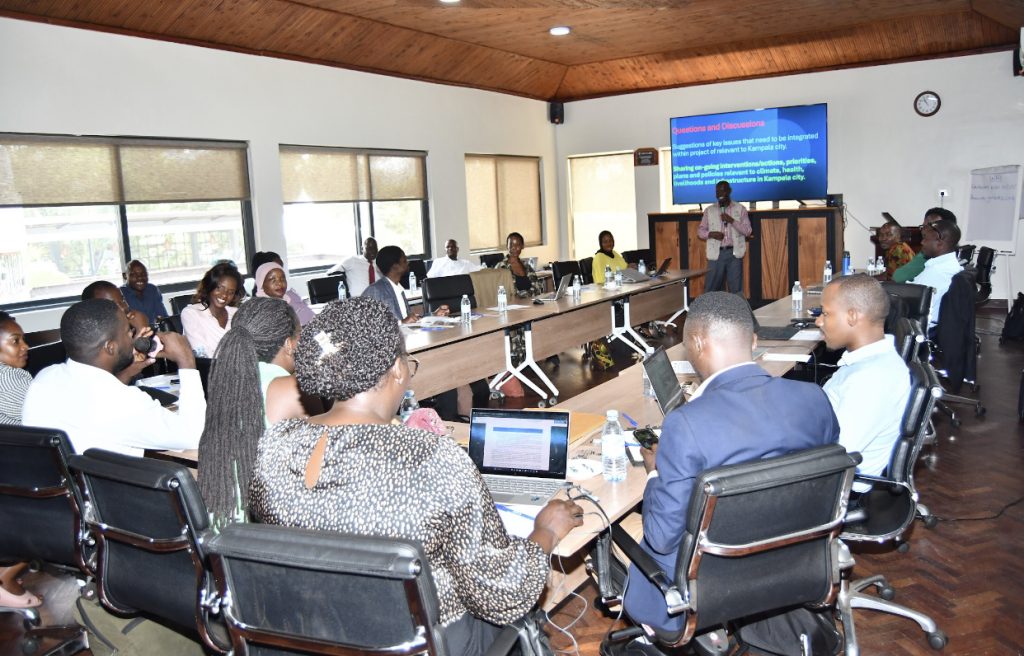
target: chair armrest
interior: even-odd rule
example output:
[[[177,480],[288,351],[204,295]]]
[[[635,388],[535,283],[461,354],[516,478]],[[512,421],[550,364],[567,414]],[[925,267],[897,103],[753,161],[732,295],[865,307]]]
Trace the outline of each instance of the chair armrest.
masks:
[[[671,615],[677,614],[687,609],[690,605],[684,599],[670,575],[665,572],[659,563],[643,550],[637,542],[629,535],[627,531],[617,524],[612,524],[610,528],[613,541],[640,571],[647,578],[659,589],[665,598],[668,612]]]
[[[518,645],[519,637],[519,633],[516,627],[510,625],[505,627],[493,643],[488,648],[483,656],[505,656],[511,653],[514,648]]]

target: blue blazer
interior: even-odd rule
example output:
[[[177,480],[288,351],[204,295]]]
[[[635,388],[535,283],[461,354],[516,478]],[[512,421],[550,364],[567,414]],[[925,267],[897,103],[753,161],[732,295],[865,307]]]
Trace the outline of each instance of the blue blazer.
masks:
[[[407,301],[403,298],[400,299],[394,290],[389,279],[382,277],[366,288],[360,296],[374,298],[385,303],[399,321],[402,319],[402,308],[401,303],[405,303],[406,314],[408,314],[409,310]]]
[[[780,455],[839,441],[839,425],[825,392],[816,385],[773,377],[758,365],[751,363],[726,371],[714,378],[698,398],[677,408],[665,418],[656,458],[657,475],[647,482],[643,502],[643,539],[640,546],[659,562],[666,572],[674,573],[677,553],[684,534],[691,494],[696,476],[706,469]],[[670,633],[682,629],[684,615],[671,617],[667,614],[663,595],[635,567],[631,565],[624,602],[625,610],[636,621]]]

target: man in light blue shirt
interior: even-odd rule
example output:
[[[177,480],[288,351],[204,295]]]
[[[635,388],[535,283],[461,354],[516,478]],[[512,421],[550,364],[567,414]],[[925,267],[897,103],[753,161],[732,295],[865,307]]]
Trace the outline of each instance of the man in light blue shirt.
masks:
[[[931,301],[928,329],[931,334],[939,320],[939,313],[942,298],[949,288],[953,276],[963,270],[956,254],[961,233],[956,224],[945,219],[922,226],[922,244],[921,249],[926,258],[924,270],[909,282],[916,284],[931,286],[934,290]]]
[[[900,425],[910,393],[909,370],[895,349],[893,336],[884,334],[884,323],[889,307],[888,296],[878,281],[863,274],[837,278],[825,287],[822,297],[822,312],[815,324],[822,330],[828,349],[847,349],[838,362],[840,368],[825,385],[824,390],[838,419],[840,430],[839,443],[850,452],[860,452],[863,459],[857,470],[861,474],[878,476],[886,469],[894,446],[900,434]],[[859,483],[854,485],[854,493],[861,493],[870,489],[870,485]]]

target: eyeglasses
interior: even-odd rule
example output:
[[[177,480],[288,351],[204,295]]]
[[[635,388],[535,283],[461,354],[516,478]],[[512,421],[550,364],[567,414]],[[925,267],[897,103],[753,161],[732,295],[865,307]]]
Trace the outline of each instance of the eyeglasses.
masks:
[[[407,360],[410,372],[410,377],[415,377],[419,367],[420,363],[416,358],[409,357]]]

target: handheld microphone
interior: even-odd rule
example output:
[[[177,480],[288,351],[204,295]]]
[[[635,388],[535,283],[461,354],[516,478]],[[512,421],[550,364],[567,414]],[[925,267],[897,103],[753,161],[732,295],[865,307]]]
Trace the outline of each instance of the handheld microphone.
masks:
[[[152,337],[146,336],[136,338],[133,342],[133,348],[137,351],[151,357],[156,353],[161,350],[162,345],[159,339],[155,334]]]

